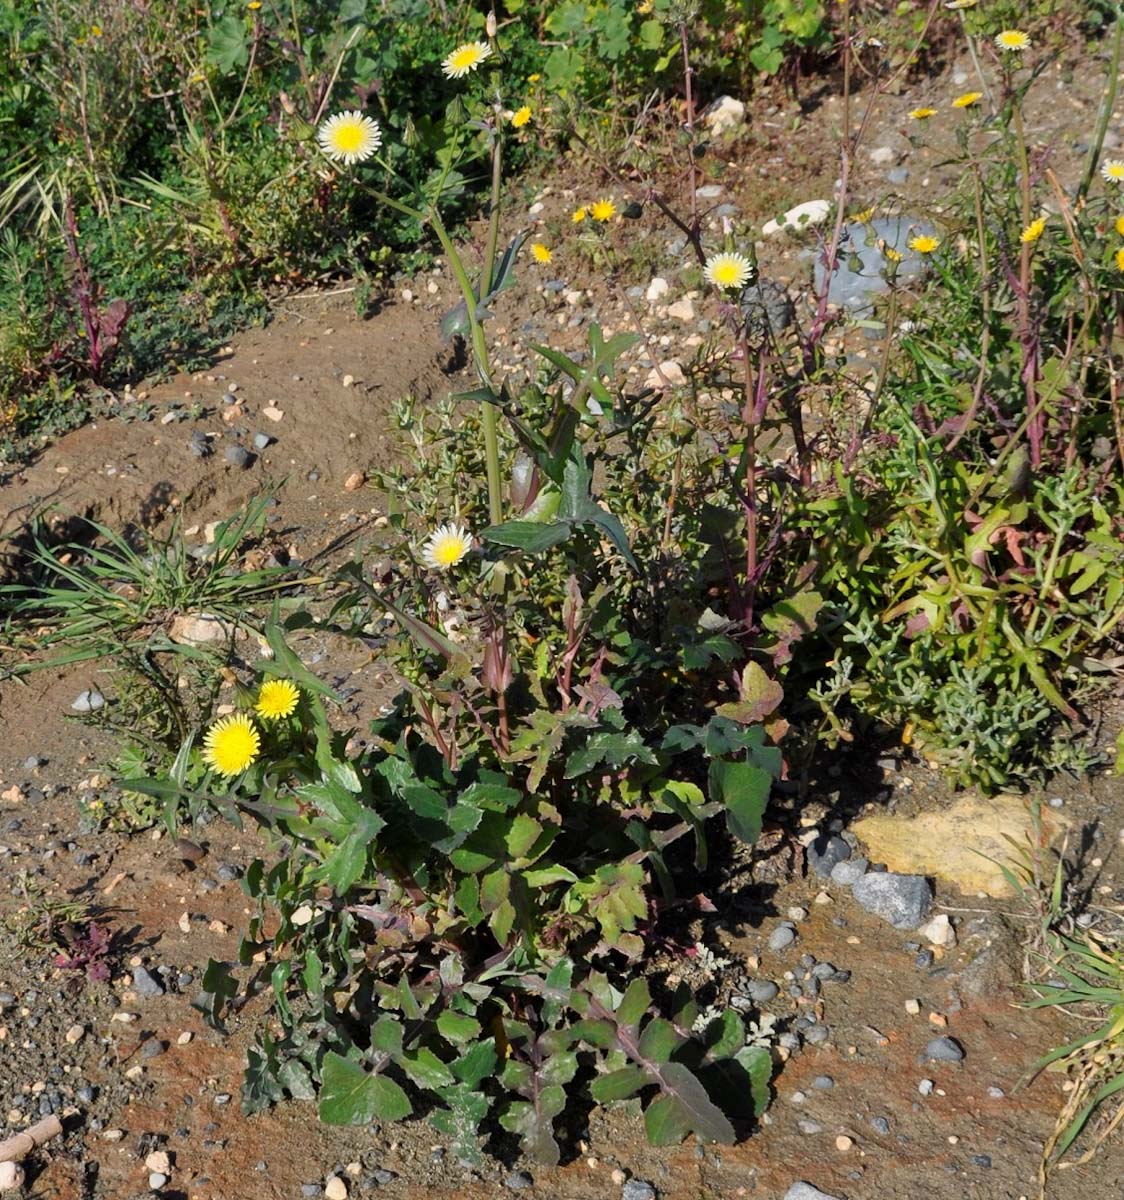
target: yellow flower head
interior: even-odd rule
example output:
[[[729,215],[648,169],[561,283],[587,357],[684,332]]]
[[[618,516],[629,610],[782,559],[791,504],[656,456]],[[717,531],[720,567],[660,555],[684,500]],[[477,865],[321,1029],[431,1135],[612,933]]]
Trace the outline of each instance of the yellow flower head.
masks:
[[[249,0],[249,2],[246,7],[254,12],[262,7],[261,0]]]
[[[229,777],[237,776],[257,759],[260,749],[260,736],[250,717],[243,712],[222,718],[210,726],[204,738],[203,759],[206,764],[220,774]]]
[[[977,104],[982,97],[982,93],[978,92],[967,92],[955,98],[952,102],[952,107],[961,109],[971,107]]]
[[[920,254],[925,255],[932,253],[939,247],[940,243],[939,239],[929,235],[917,235],[908,242],[909,248]]]
[[[594,220],[601,222],[608,222],[616,213],[616,209],[614,203],[609,199],[602,199],[593,203],[590,207],[590,213]]]
[[[262,683],[255,709],[260,717],[266,720],[279,719],[289,716],[296,708],[300,694],[298,687],[288,679],[273,679]]]
[[[446,523],[436,528],[422,547],[422,559],[432,569],[444,571],[448,570],[460,563],[472,548],[472,536],[465,527],[457,523]]]
[[[527,78],[528,82],[533,84],[538,82],[541,79],[541,75],[538,73],[531,73]]]
[[[946,0],[944,7],[950,10],[964,10],[975,6],[978,0]]]
[[[1116,233],[1124,237],[1124,215],[1116,217],[1115,227]]]
[[[532,119],[533,114],[529,105],[523,105],[514,112],[511,118],[511,124],[516,128],[520,128],[528,124]]]
[[[1031,43],[1029,36],[1020,30],[1008,29],[1000,32],[995,38],[995,44],[1001,50],[1019,53],[1028,49]]]
[[[378,122],[356,111],[348,111],[335,114],[320,125],[317,136],[321,150],[329,158],[349,165],[366,159],[375,153],[381,144],[381,130]]]
[[[1102,164],[1101,171],[1102,178],[1107,182],[1117,184],[1124,183],[1124,160],[1112,159],[1108,159]]]
[[[720,253],[707,259],[704,269],[704,278],[722,290],[742,289],[748,282],[752,273],[750,260],[743,255],[735,253]]]
[[[890,262],[894,264],[900,263],[903,258],[903,254],[887,244],[882,247],[882,252],[885,258]]]
[[[1020,235],[1020,242],[1024,244],[1030,244],[1036,242],[1041,236],[1044,231],[1046,223],[1046,217],[1041,217],[1028,224],[1022,231]]]
[[[491,53],[491,48],[487,43],[478,41],[463,44],[450,53],[443,61],[443,71],[446,77],[455,79],[460,78],[474,71]]]
[[[937,114],[937,109],[930,107],[920,107],[910,111],[908,115],[915,120],[925,120]]]
[[[587,207],[583,206],[575,210],[571,215],[571,221],[576,224],[583,222],[587,218],[588,212]]]
[[[1124,272],[1124,248],[1121,248],[1116,251],[1114,256],[1117,269]]]
[[[536,242],[531,244],[531,252],[536,261],[540,263],[547,264],[552,261],[552,253],[550,249],[542,243]]]
[[[873,219],[875,212],[875,207],[872,206],[853,215],[849,220],[861,224],[867,224]]]

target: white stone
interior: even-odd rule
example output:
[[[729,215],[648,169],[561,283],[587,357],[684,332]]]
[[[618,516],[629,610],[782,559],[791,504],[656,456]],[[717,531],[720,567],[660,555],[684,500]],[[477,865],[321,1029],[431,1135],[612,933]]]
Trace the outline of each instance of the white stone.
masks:
[[[347,1186],[343,1179],[338,1176],[333,1176],[325,1183],[324,1194],[327,1200],[347,1200],[348,1194]]]
[[[80,1024],[73,1024],[67,1031],[65,1035],[65,1040],[68,1045],[75,1045],[82,1040],[86,1032],[85,1026]]]
[[[25,1180],[25,1172],[22,1166],[14,1162],[0,1163],[0,1191],[12,1191],[22,1188]]]
[[[693,302],[688,298],[684,298],[668,306],[667,313],[669,317],[680,321],[689,322],[695,320],[695,313]]]
[[[942,913],[935,916],[920,928],[919,932],[934,946],[943,947],[952,947],[956,945],[956,934],[948,916]]]
[[[646,386],[653,389],[662,389],[666,387],[684,386],[687,381],[681,365],[672,359],[660,364],[658,369],[653,369],[649,374],[645,382]]]
[[[165,1151],[160,1150],[151,1152],[145,1159],[145,1168],[151,1172],[159,1172],[165,1175],[169,1174],[171,1170],[171,1162],[169,1154]]]
[[[178,644],[193,645],[228,642],[232,634],[232,627],[215,615],[204,613],[178,614],[173,620],[168,631],[169,640]]]
[[[797,205],[785,212],[781,218],[766,222],[762,229],[762,235],[771,236],[783,230],[798,231],[803,228],[822,224],[833,210],[832,202],[825,200],[812,200]]]
[[[653,278],[648,286],[646,293],[646,299],[650,302],[656,302],[666,296],[669,291],[670,285],[666,279],[657,276]]]
[[[876,165],[892,165],[898,161],[898,153],[892,146],[880,146],[870,152],[870,158],[872,163]]]
[[[306,904],[301,906],[292,913],[290,920],[292,924],[298,927],[302,927],[310,923],[314,914],[313,908]]]
[[[743,102],[728,95],[722,95],[711,105],[704,118],[705,124],[712,135],[719,135],[742,125],[746,118],[746,107]]]

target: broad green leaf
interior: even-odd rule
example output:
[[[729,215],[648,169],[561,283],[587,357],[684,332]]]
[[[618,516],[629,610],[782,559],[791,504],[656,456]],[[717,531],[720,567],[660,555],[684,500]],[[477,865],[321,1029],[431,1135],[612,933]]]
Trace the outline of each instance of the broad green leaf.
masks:
[[[710,764],[709,779],[711,796],[721,802],[727,810],[727,821],[732,834],[748,844],[754,844],[760,836],[763,817],[773,780],[772,774],[763,768],[750,763],[728,761],[717,759]]]
[[[650,1020],[642,1032],[639,1044],[640,1053],[645,1059],[658,1063],[667,1063],[674,1051],[683,1043],[684,1039],[670,1022],[662,1018],[657,1017]]]
[[[698,1079],[682,1064],[671,1062],[660,1067],[659,1085],[664,1094],[650,1105],[645,1113],[645,1124],[650,1144],[658,1146],[679,1144],[688,1133],[693,1133],[703,1140],[723,1144],[733,1144],[736,1140],[734,1130],[728,1119],[715,1105]]]
[[[523,520],[513,520],[485,529],[481,536],[483,540],[507,547],[523,550],[528,553],[540,553],[566,541],[572,536],[572,526],[567,520],[546,524]]]
[[[334,1051],[329,1051],[324,1060],[318,1115],[325,1124],[346,1125],[364,1125],[374,1121],[390,1122],[403,1119],[412,1113],[412,1105],[403,1090],[390,1079],[368,1073],[360,1065],[345,1058]]]
[[[630,1098],[643,1088],[649,1081],[642,1069],[631,1065],[597,1077],[590,1086],[590,1093],[595,1101],[602,1104],[610,1103]]]
[[[413,1055],[403,1055],[397,1062],[415,1084],[422,1088],[431,1090],[454,1084],[456,1080],[449,1068],[430,1050],[423,1047]]]

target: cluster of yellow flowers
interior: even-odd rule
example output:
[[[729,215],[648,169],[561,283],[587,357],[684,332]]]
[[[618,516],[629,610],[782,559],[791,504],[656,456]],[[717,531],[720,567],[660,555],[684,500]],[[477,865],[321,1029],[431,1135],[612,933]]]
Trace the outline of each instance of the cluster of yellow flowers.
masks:
[[[251,714],[240,712],[222,718],[211,725],[204,738],[202,758],[207,765],[223,776],[234,777],[249,767],[259,757],[261,742],[260,733]],[[297,686],[287,679],[266,680],[261,686],[253,709],[262,721],[280,720],[292,714],[296,708],[301,694]]]
[[[604,198],[578,208],[571,213],[571,223],[578,224],[584,221],[588,218],[601,223],[609,222],[616,214],[616,208],[614,202],[610,199]]]

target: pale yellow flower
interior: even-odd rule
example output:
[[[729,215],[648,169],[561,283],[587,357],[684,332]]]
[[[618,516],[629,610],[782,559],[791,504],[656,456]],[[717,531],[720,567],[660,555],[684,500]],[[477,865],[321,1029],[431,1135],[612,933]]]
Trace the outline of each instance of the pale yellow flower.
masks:
[[[486,42],[477,41],[463,44],[458,47],[445,58],[442,65],[444,73],[447,77],[457,79],[471,73],[491,55],[491,48]]]
[[[738,253],[721,253],[708,258],[705,264],[704,273],[706,280],[723,290],[739,290],[745,286],[752,274],[752,266],[748,258]]]
[[[1008,29],[1000,32],[994,39],[997,47],[1001,50],[1020,53],[1029,48],[1031,43],[1029,36],[1020,30]]]
[[[882,252],[885,258],[892,263],[896,264],[901,262],[903,258],[903,254],[890,246],[884,245],[882,248]]]
[[[940,243],[939,239],[929,235],[917,235],[908,242],[909,248],[920,254],[925,255],[932,253],[939,247]]]
[[[242,712],[221,719],[210,727],[205,736],[202,756],[205,763],[222,775],[232,777],[241,773],[257,759],[260,749],[260,736],[250,717]]]
[[[576,224],[580,223],[586,220],[588,213],[588,209],[584,206],[575,209],[571,215],[571,221]]]
[[[460,563],[472,548],[472,537],[466,528],[458,523],[447,523],[437,527],[422,546],[422,559],[432,569],[444,571],[448,570]]]
[[[937,109],[930,107],[920,107],[910,111],[908,115],[915,120],[925,120],[937,114]]]
[[[982,93],[978,92],[967,92],[955,98],[952,102],[952,107],[960,109],[971,107],[977,104],[982,97]]]
[[[317,136],[321,150],[329,158],[349,165],[366,159],[375,153],[381,144],[382,136],[378,122],[356,111],[346,111],[335,114],[320,125]]]

